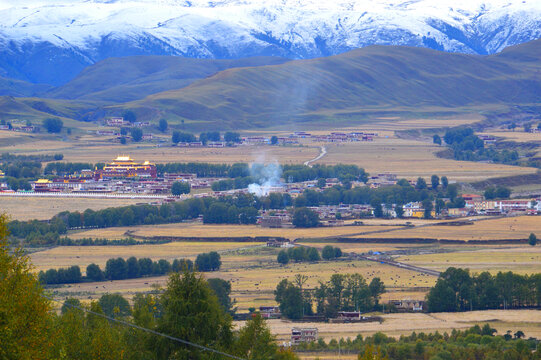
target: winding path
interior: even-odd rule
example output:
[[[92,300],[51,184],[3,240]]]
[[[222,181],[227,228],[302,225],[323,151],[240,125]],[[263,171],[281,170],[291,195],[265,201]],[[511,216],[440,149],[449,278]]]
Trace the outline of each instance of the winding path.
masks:
[[[316,157],[312,159],[305,162],[304,163],[305,167],[306,166],[312,167],[311,166],[310,164],[319,160],[324,157],[327,153],[326,147],[322,146],[320,148],[320,154]]]

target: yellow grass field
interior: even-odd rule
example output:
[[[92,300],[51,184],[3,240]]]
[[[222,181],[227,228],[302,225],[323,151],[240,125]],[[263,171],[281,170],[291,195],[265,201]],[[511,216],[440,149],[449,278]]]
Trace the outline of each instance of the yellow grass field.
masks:
[[[2,197],[0,200],[0,211],[8,213],[12,220],[28,220],[32,219],[45,220],[49,219],[60,212],[65,211],[83,211],[87,209],[98,210],[110,207],[115,207],[131,205],[145,202],[145,199],[104,199],[82,198],[50,198],[28,197]]]
[[[284,237],[290,239],[332,236],[343,236],[392,228],[392,226],[354,226],[311,228],[308,229],[264,228],[254,225],[214,225],[198,223],[180,223],[177,224],[152,225],[148,226],[124,227],[101,229],[95,229],[77,232],[69,235],[73,238],[96,237],[119,238],[123,238],[126,231],[130,230],[134,235],[143,236],[166,236],[189,237],[218,237],[269,236]]]
[[[526,245],[509,248],[503,247],[499,248],[468,251],[461,251],[450,253],[429,254],[417,255],[405,255],[397,258],[398,261],[422,267],[434,269],[442,271],[449,267],[469,268],[473,272],[477,273],[483,271],[488,271],[492,273],[496,273],[500,271],[511,271],[522,274],[531,274],[541,272],[541,248]]]
[[[105,246],[60,246],[47,250],[33,253],[30,255],[32,262],[37,270],[44,270],[50,268],[55,268],[79,265],[83,273],[89,263],[96,263],[103,269],[108,258],[118,257],[127,258],[131,256],[139,257],[149,257],[154,260],[165,259],[170,261],[180,258],[190,258],[193,260],[197,254],[210,251],[217,251],[233,249],[256,246],[261,246],[261,243],[219,242],[173,242],[165,244],[151,245]]]
[[[429,238],[446,239],[469,240],[519,239],[527,239],[530,233],[534,233],[541,237],[541,218],[536,216],[521,216],[519,217],[510,217],[480,221],[476,221],[473,225],[459,226],[442,226],[438,225],[428,227],[407,229],[393,232],[377,234],[377,237],[382,239],[401,238]],[[361,235],[357,238],[373,237],[369,235]]]
[[[506,130],[488,131],[480,134],[490,135],[496,137],[500,137],[509,140],[517,142],[538,142],[541,146],[541,133],[528,133],[524,132],[522,128],[515,131]]]
[[[390,336],[398,336],[404,334],[411,334],[412,331],[425,333],[438,331],[451,333],[452,329],[465,329],[475,325],[490,321],[490,326],[496,328],[500,335],[505,334],[508,329],[514,332],[521,329],[529,337],[541,337],[541,310],[490,310],[488,311],[477,311],[461,313],[413,314],[409,313],[395,314],[382,314],[384,320],[381,324],[378,322],[343,324],[317,323],[303,323],[302,327],[318,327],[319,336],[326,340],[344,338],[348,337],[353,338],[359,334],[366,336],[380,331]],[[280,341],[290,340],[291,328],[299,325],[288,321],[278,320],[268,320],[271,330]],[[239,321],[234,323],[237,327],[242,326],[243,322]]]
[[[429,142],[401,139],[393,137],[384,138],[377,137],[374,142],[338,143],[326,145],[327,155],[316,163],[329,164],[346,163],[355,164],[363,168],[371,174],[390,172],[396,174],[400,177],[411,178],[423,177],[428,178],[432,175],[446,176],[452,181],[474,181],[488,178],[533,173],[536,169],[496,164],[481,163],[438,158],[435,153],[444,149]]]

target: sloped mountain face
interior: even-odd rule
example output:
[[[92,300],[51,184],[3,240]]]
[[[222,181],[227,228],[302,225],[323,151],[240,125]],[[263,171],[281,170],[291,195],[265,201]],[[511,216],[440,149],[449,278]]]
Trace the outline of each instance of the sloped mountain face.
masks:
[[[0,5],[0,76],[11,77],[33,82],[60,85],[71,79],[85,67],[106,58],[136,55],[173,55],[186,57],[228,59],[255,56],[277,56],[300,59],[332,55],[373,44],[418,46],[447,51],[475,54],[492,54],[506,47],[541,37],[541,0],[339,0],[335,1],[303,0],[37,0],[30,1],[4,0]]]
[[[371,46],[335,56],[314,59],[290,61],[279,65],[229,69],[204,79],[199,80],[184,88],[151,95],[139,101],[123,104],[123,108],[135,110],[139,115],[151,121],[164,117],[203,127],[214,128],[241,128],[260,127],[306,121],[321,121],[329,123],[339,119],[357,118],[367,111],[380,112],[411,109],[444,108],[453,110],[469,106],[535,104],[541,104],[541,39],[505,49],[500,53],[488,56],[449,53],[422,48],[391,46]],[[118,107],[109,109],[113,115]]]

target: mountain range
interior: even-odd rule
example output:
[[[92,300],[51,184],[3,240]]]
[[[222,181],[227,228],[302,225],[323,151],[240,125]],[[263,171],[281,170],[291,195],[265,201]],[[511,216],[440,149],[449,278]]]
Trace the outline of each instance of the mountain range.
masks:
[[[0,77],[58,86],[65,84],[88,66],[109,58],[139,55],[158,55],[214,59],[237,59],[255,56],[277,56],[282,58],[305,59],[335,55],[370,45],[403,45],[469,54],[494,54],[505,48],[541,37],[541,0],[343,0],[333,1],[305,0],[26,0],[3,0],[0,4]],[[33,90],[18,84],[22,93],[43,92],[46,85]]]
[[[393,113],[456,113],[462,111],[484,111],[491,108],[539,107],[541,103],[541,39],[510,47],[494,55],[479,55],[452,53],[417,47],[373,45],[333,56],[301,60],[291,60],[274,57],[262,57],[231,60],[189,59],[171,56],[137,56],[107,59],[88,67],[71,81],[59,87],[38,89],[38,85],[6,80],[9,87],[20,92],[41,90],[41,95],[24,97],[6,96],[0,97],[0,119],[24,118],[40,119],[51,115],[82,121],[93,121],[108,116],[117,116],[127,109],[134,111],[139,119],[155,123],[162,118],[166,118],[172,127],[195,131],[213,129],[245,129],[307,122],[330,125],[341,120],[346,123],[363,121],[367,116],[372,118]]]

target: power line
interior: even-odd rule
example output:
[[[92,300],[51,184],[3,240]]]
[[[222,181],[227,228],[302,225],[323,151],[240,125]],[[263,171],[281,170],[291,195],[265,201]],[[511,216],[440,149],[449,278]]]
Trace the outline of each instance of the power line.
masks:
[[[228,354],[215,349],[210,348],[202,345],[178,338],[136,325],[132,323],[110,317],[104,314],[98,313],[73,304],[58,300],[57,300],[44,294],[42,296],[52,301],[75,308],[84,312],[105,318],[106,319],[127,326],[134,328],[159,336],[187,345],[195,347],[200,349],[206,351],[212,352],[232,359],[239,360],[247,360],[234,355]]]

